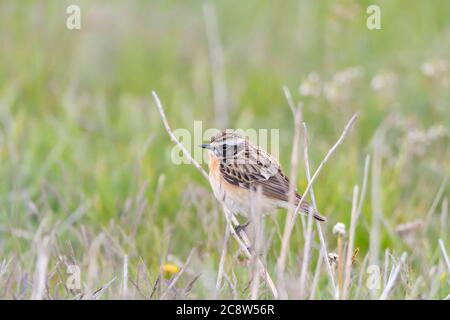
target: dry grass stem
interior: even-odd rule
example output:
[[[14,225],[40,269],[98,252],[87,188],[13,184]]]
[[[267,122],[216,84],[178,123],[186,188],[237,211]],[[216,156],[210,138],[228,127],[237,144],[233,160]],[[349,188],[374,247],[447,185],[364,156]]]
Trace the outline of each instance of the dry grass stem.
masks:
[[[122,295],[123,299],[126,299],[128,295],[128,255],[124,255],[123,272],[123,280],[122,291]]]
[[[440,200],[444,193],[448,183],[448,176],[444,176],[444,177],[433,201],[426,215],[424,229],[427,229],[431,220],[432,216],[435,212]]]
[[[380,243],[380,223],[383,217],[381,199],[381,165],[382,159],[381,150],[383,141],[384,131],[379,129],[375,135],[373,143],[373,154],[372,169],[371,173],[372,177],[371,193],[372,215],[370,231],[369,256],[369,265],[379,265],[379,256],[378,258]]]
[[[161,296],[161,300],[165,299],[166,297],[170,292],[170,291],[174,286],[179,279],[185,271],[189,265],[194,252],[195,252],[195,249],[192,249],[181,269],[179,271],[170,282],[166,289]]]
[[[320,252],[322,254],[322,258],[325,263],[327,272],[335,299],[338,299],[339,295],[338,287],[337,289],[334,278],[334,274],[328,259],[328,254],[327,245],[323,234],[321,222],[316,221],[316,226],[318,233],[321,247]],[[314,191],[311,181],[312,181],[310,173],[309,157],[307,145],[306,143],[306,148],[304,149],[305,155],[304,153],[305,159],[305,169],[308,185],[311,185],[309,193],[310,193],[313,209],[317,211],[317,204],[315,198]],[[307,141],[307,135],[306,124],[304,124],[305,131],[305,141]]]
[[[47,273],[48,269],[49,255],[50,242],[51,240],[49,236],[47,236],[41,239],[36,243],[38,252],[37,257],[36,266],[33,283],[33,291],[31,296],[31,300],[39,300],[43,299],[46,288]]]
[[[307,195],[322,169],[327,162],[336,150],[342,143],[348,133],[356,120],[358,115],[356,112],[351,118],[345,127],[340,137],[330,150],[328,152],[318,167],[308,184],[305,190],[302,194]],[[281,252],[279,257],[278,264],[278,273],[281,274],[285,267],[287,252],[289,245],[289,241],[298,211],[305,198],[304,196],[299,202],[296,207],[293,215],[287,222],[284,234],[283,235]]]
[[[390,262],[390,254],[389,249],[386,249],[385,252],[384,264],[383,281],[383,286],[386,287],[388,279],[389,268]]]
[[[354,244],[355,231],[358,217],[357,208],[358,206],[357,201],[359,189],[357,185],[353,188],[353,196],[351,216],[350,230],[346,256],[345,273],[345,277],[342,294],[342,299],[347,299],[350,284],[351,274],[351,269],[353,252]]]
[[[338,234],[337,237],[337,254],[339,258],[338,257],[337,270],[337,274],[338,284],[339,294],[340,296],[343,290],[343,261],[344,263],[343,255],[344,257],[343,250],[344,252],[343,245],[343,235]]]
[[[320,250],[319,257],[318,257],[315,271],[314,276],[311,287],[309,295],[309,298],[310,300],[314,300],[316,294],[317,288],[320,278],[322,262],[323,262],[323,254],[321,248]]]
[[[251,299],[256,301],[259,297],[260,277],[260,269],[258,259],[263,248],[264,239],[263,236],[263,224],[262,222],[263,214],[261,211],[260,203],[261,203],[262,192],[261,188],[258,188],[256,193],[252,196],[252,203],[250,215],[251,215],[251,222],[254,232],[254,239],[252,243],[254,244],[254,253],[252,257],[251,266],[252,270],[251,277]]]
[[[300,278],[300,295],[302,298],[306,297],[306,281],[309,263],[311,247],[312,245],[312,230],[314,217],[313,219],[313,213],[309,213],[307,217],[307,227],[306,236],[303,253],[303,257]],[[303,123],[304,135],[304,158],[305,168],[308,180],[310,176],[309,168],[308,143],[308,139],[307,128],[305,123]],[[313,188],[311,188],[310,194],[314,209],[316,207],[316,202],[313,190]],[[308,196],[305,193],[304,197]]]
[[[440,232],[441,238],[445,241],[447,237],[448,223],[448,198],[444,198],[444,199],[442,202],[442,206],[440,220],[440,224],[441,228]]]
[[[293,104],[292,98],[288,89],[284,86],[284,91],[289,105],[294,115],[294,124],[295,126],[292,146],[290,175],[291,177],[289,188],[289,193],[288,200],[290,204],[285,222],[285,225],[283,234],[281,251],[277,266],[277,274],[278,286],[280,290],[280,297],[287,300],[287,294],[285,288],[284,271],[286,258],[289,246],[289,239],[290,235],[289,230],[292,229],[291,222],[292,224],[295,204],[298,161],[298,154],[300,138],[301,122],[301,106],[295,107]]]
[[[204,18],[211,64],[211,73],[213,85],[214,100],[214,104],[216,124],[219,128],[227,128],[228,126],[229,105],[227,99],[227,91],[225,78],[225,74],[223,52],[220,39],[217,17],[214,5],[206,2],[203,7]]]
[[[445,247],[444,243],[442,239],[439,239],[439,244],[442,255],[446,264],[448,270],[447,270],[450,276],[450,261],[446,250]]]
[[[227,245],[230,233],[230,226],[228,223],[226,227],[223,243],[223,246],[220,260],[219,267],[216,284],[216,296],[218,295],[220,288],[222,285],[222,280],[224,272],[224,267],[227,249]]]
[[[93,299],[98,299],[112,284],[116,279],[116,277],[114,277],[107,283],[93,293],[92,296]]]
[[[380,300],[386,300],[388,297],[391,291],[400,272],[401,268],[405,263],[406,262],[407,254],[408,253],[404,252],[401,257],[399,262],[397,264],[393,270],[392,274],[389,277],[387,284],[382,293],[380,297]]]
[[[173,142],[179,147],[182,152],[184,156],[186,156],[191,163],[196,167],[207,180],[209,179],[208,175],[206,172],[198,162],[191,156],[189,152],[183,145],[175,136],[172,130],[171,129],[166,117],[164,110],[159,98],[154,90],[153,92],[152,90],[152,95],[154,99],[162,121],[164,126],[172,141]]]
[[[190,154],[178,140],[175,136],[172,131],[165,115],[163,107],[155,91],[151,91],[164,126],[172,141],[181,149],[183,153],[190,161],[202,174],[208,181],[209,179],[208,175],[206,172],[197,161],[194,160]],[[241,230],[240,235],[237,234],[234,227],[239,225],[239,223],[235,217],[223,206],[224,211],[226,220],[229,225],[230,230],[233,236],[236,240],[245,254],[250,258],[253,256],[247,248],[251,248],[249,239],[244,230]],[[275,286],[273,281],[267,271],[263,263],[258,259],[258,263],[261,267],[261,271],[264,275],[264,278],[272,292],[274,298],[278,298],[278,291]],[[241,239],[242,238],[246,243],[244,243]]]
[[[310,183],[308,183],[307,187],[303,193],[301,194],[305,195],[309,192],[313,184],[317,178],[323,167],[334,153],[339,146],[340,146],[353,125],[357,118],[358,114],[359,113],[355,113],[351,118],[345,127],[340,137],[330,150],[328,152],[322,161],[312,177]],[[297,214],[304,200],[304,198],[302,198],[297,205],[295,212]],[[293,218],[294,220],[295,218],[296,214]]]

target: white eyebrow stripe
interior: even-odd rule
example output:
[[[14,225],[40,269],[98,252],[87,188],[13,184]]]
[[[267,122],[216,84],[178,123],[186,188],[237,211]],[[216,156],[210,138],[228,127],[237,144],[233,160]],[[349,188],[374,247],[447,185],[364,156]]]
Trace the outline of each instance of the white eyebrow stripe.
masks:
[[[245,142],[245,140],[243,139],[236,138],[232,139],[229,139],[221,141],[224,144],[232,146],[237,145],[238,145]]]

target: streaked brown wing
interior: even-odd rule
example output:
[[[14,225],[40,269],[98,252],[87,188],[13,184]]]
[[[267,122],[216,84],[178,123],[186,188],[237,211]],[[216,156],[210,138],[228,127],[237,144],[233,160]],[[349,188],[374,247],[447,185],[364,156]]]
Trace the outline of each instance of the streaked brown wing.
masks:
[[[277,173],[265,180],[255,181],[254,185],[256,190],[257,186],[262,186],[262,192],[265,196],[283,201],[288,201],[289,193],[289,181],[287,177],[283,173],[280,168]]]
[[[289,187],[289,180],[283,173],[278,163],[268,155],[259,150],[258,157],[254,159],[250,158],[243,158],[225,161],[220,166],[220,171],[224,179],[229,183],[250,190],[256,190],[260,186],[264,195],[270,198],[277,199],[283,201],[288,201]]]
[[[225,181],[233,185],[246,189],[255,191],[258,187],[262,187],[262,194],[267,197],[284,202],[289,202],[289,194],[290,184],[289,180],[282,171],[280,166],[276,160],[269,154],[263,150],[248,143],[237,153],[231,158],[222,159],[220,165],[220,172]],[[314,217],[320,221],[326,221],[326,218],[322,216],[305,201],[303,201],[300,208],[302,212],[307,214],[312,212]],[[295,205],[303,198],[296,192]],[[286,203],[279,205],[285,207]]]

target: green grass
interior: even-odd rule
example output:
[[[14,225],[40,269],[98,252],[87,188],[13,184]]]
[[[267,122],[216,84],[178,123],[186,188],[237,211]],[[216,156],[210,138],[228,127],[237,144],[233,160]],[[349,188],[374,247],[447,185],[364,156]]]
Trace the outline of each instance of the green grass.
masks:
[[[82,11],[82,29],[74,32],[65,28],[66,6],[75,1],[10,1],[0,4],[0,242],[0,299],[30,298],[36,289],[38,256],[49,256],[47,271],[49,292],[44,291],[44,298],[71,298],[89,295],[116,277],[100,298],[121,298],[124,254],[128,256],[129,276],[139,289],[129,282],[127,298],[149,298],[162,264],[171,262],[181,267],[193,248],[192,260],[167,297],[206,298],[249,298],[250,263],[242,259],[236,241],[229,239],[224,271],[228,279],[215,297],[215,287],[226,224],[208,184],[192,165],[175,166],[169,157],[173,146],[163,127],[150,95],[154,89],[161,99],[172,127],[193,130],[194,119],[203,121],[203,128],[215,127],[214,102],[211,65],[201,1],[78,1]],[[381,6],[382,30],[367,30],[365,9],[373,1],[310,1],[267,1],[218,1],[215,6],[224,57],[230,128],[280,128],[280,162],[288,173],[294,124],[281,87],[288,85],[296,101],[304,101],[303,118],[308,125],[310,162],[314,171],[353,113],[359,112],[358,122],[317,179],[314,189],[320,211],[329,217],[324,229],[329,251],[336,252],[336,238],[332,233],[333,224],[343,221],[349,228],[353,185],[362,183],[365,156],[375,157],[373,141],[376,132],[385,127],[380,156],[381,166],[379,199],[373,198],[373,174],[369,171],[368,191],[356,231],[355,248],[360,248],[352,273],[351,298],[378,297],[382,290],[371,294],[365,285],[368,276],[364,262],[369,252],[374,202],[381,206],[384,218],[380,226],[380,245],[378,255],[382,272],[386,248],[395,262],[404,251],[409,257],[389,297],[400,299],[443,299],[450,293],[449,273],[437,243],[440,237],[450,252],[449,226],[444,204],[449,195],[447,182],[432,209],[438,190],[450,172],[449,130],[450,116],[450,69],[434,77],[426,77],[421,70],[423,63],[443,59],[450,63],[450,3],[446,1],[374,1]],[[339,87],[339,99],[300,96],[298,89],[312,71],[318,73],[322,83],[330,84],[334,75],[351,67],[359,67],[362,76]],[[291,239],[285,277],[295,284],[288,288],[289,298],[298,298],[298,281],[305,242],[299,220]],[[278,227],[284,231],[285,211],[265,219],[266,265],[276,281],[276,264],[281,245]],[[62,286],[67,281],[66,264],[77,264],[81,270],[82,289],[69,292]],[[373,77],[383,71],[395,73],[396,84],[377,92],[370,87]],[[329,299],[333,297],[324,266],[314,299]],[[417,220],[423,224],[407,238],[395,231],[397,225]],[[307,286],[312,283],[320,247],[315,233]],[[443,128],[444,134],[422,140],[412,140],[414,131],[425,133],[432,128]],[[300,192],[307,186],[302,161],[297,184]],[[151,298],[160,298],[170,280],[165,278]],[[269,289],[262,283],[259,298],[272,298]],[[200,275],[188,293],[183,289]],[[358,291],[358,277],[362,275],[362,285]]]

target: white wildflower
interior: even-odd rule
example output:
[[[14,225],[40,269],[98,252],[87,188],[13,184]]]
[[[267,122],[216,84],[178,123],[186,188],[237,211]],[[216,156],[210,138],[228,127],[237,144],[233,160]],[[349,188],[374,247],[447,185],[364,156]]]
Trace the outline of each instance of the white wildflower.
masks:
[[[371,86],[373,90],[381,92],[385,92],[387,90],[389,91],[393,89],[397,83],[397,77],[395,73],[391,72],[381,72],[374,76],[371,81]]]
[[[449,134],[448,130],[445,126],[441,125],[434,125],[428,129],[426,135],[428,139],[432,141],[435,140],[445,137],[447,137]]]
[[[321,91],[321,86],[320,79],[319,75],[315,72],[311,72],[308,76],[306,80],[302,82],[299,88],[300,95],[305,96],[314,96],[316,97],[320,95]]]
[[[354,81],[358,78],[362,76],[363,72],[360,67],[351,67],[335,74],[330,81],[323,85],[323,89],[324,95],[327,100],[332,103],[341,103],[349,99],[352,93],[354,88],[352,85]]]
[[[352,81],[357,78],[361,77],[363,73],[361,68],[359,67],[351,67],[335,74],[333,77],[333,81],[338,84],[340,85],[344,85]]]
[[[344,223],[340,222],[339,222],[335,224],[332,230],[333,234],[341,236],[344,236],[346,233],[346,227]]]
[[[436,59],[438,60],[434,60],[426,62],[422,65],[421,70],[424,75],[430,77],[439,77],[448,72],[449,68],[449,65],[447,60],[441,59]]]

